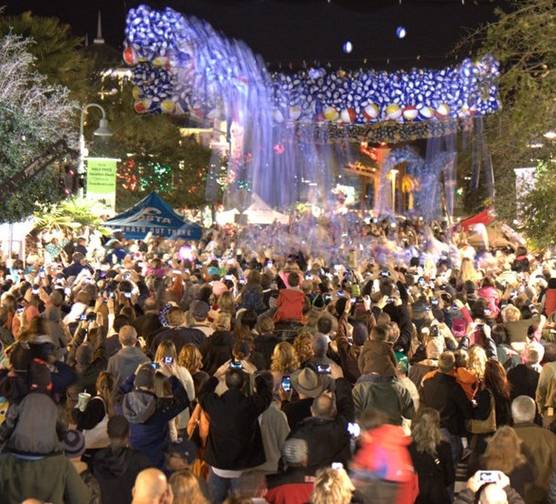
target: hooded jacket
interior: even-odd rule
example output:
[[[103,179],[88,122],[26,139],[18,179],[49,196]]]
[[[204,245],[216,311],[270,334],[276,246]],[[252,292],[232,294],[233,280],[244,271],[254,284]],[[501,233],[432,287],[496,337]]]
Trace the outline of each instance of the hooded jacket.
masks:
[[[27,455],[47,455],[63,451],[58,433],[63,433],[62,424],[58,422],[58,406],[47,394],[40,392],[31,392],[18,404],[12,404],[8,410],[5,421],[0,427],[0,446],[7,441],[7,449],[12,452]]]
[[[360,377],[354,387],[352,392],[356,417],[360,417],[365,411],[376,409],[380,410],[388,416],[389,422],[395,425],[401,425],[402,421],[402,417],[409,419],[413,418],[415,411],[413,401],[409,392],[395,377],[385,377],[375,374],[368,374]]]
[[[173,376],[169,378],[172,388],[173,398],[159,398],[152,392],[141,389],[132,390],[126,394],[123,401],[123,413],[130,424],[130,431],[129,440],[130,446],[144,453],[155,467],[162,468],[164,463],[164,454],[170,441],[168,425],[169,421],[189,406],[189,400],[186,392],[180,381]],[[122,385],[122,389],[131,388],[129,382],[133,383],[136,375],[131,375],[127,381]]]
[[[358,359],[358,364],[361,374],[367,374],[376,373],[385,376],[396,376],[396,361],[392,345],[385,342],[371,340],[367,340],[364,344]]]
[[[380,488],[382,483],[389,485],[390,503],[395,504],[413,504],[418,494],[418,477],[414,470],[410,454],[408,449],[411,439],[405,435],[401,427],[385,424],[364,433],[361,438],[361,448],[353,457],[351,465],[352,480],[360,492],[366,496],[374,494],[383,495],[384,491]],[[377,499],[377,503],[382,501]]]
[[[152,465],[147,457],[142,453],[131,448],[123,447],[114,449],[109,447],[96,452],[90,463],[90,469],[100,486],[103,504],[130,504],[132,499],[131,493],[138,473]]]

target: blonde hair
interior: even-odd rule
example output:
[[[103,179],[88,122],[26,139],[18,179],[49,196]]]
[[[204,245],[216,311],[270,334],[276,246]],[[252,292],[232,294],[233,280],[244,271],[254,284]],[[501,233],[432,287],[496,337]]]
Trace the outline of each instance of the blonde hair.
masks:
[[[217,302],[220,313],[227,313],[231,315],[234,313],[234,300],[233,293],[229,291],[225,291],[227,292],[222,293]]]
[[[495,433],[489,441],[484,455],[484,459],[487,469],[492,470],[498,470],[503,472],[508,475],[517,467],[526,463],[526,459],[521,450],[521,446],[522,442],[512,427],[506,426],[501,426]]]
[[[355,487],[344,469],[338,469],[326,468],[317,471],[314,484],[314,488],[311,497],[311,504],[327,504],[331,503],[338,504],[350,504]]]
[[[417,413],[412,422],[411,427],[411,431],[414,442],[418,452],[427,453],[433,456],[436,456],[438,446],[441,440],[440,423],[440,416],[438,411],[432,408],[426,407],[422,407]]]
[[[159,344],[156,350],[154,362],[163,363],[165,357],[172,357],[174,363],[177,359],[177,354],[176,349],[174,343],[170,340],[162,340]]]
[[[201,369],[203,364],[202,359],[202,355],[199,350],[194,344],[188,343],[183,346],[179,354],[178,359],[178,364],[186,368],[192,375]]]
[[[198,478],[188,469],[174,472],[170,477],[169,481],[174,497],[173,504],[209,504],[200,487]]]
[[[477,345],[473,345],[469,350],[469,357],[468,364],[467,368],[475,374],[480,381],[484,380],[486,365],[488,359],[485,350],[481,346]]]
[[[510,322],[517,321],[521,319],[521,311],[515,306],[511,304],[508,304],[502,311],[502,318],[504,322]]]
[[[293,345],[297,355],[300,363],[304,363],[308,361],[314,357],[313,342],[313,337],[311,333],[306,329],[301,329],[298,334],[294,340]]]
[[[281,342],[276,345],[272,354],[271,363],[271,370],[282,373],[291,373],[299,369],[300,365],[299,359],[295,349],[289,342]]]
[[[215,330],[230,331],[231,327],[231,314],[226,312],[220,312],[217,317],[214,323],[213,322],[213,326]]]

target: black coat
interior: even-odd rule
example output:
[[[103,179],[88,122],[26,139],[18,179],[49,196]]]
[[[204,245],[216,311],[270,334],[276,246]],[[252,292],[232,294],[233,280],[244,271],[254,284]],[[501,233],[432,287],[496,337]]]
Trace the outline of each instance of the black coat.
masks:
[[[466,434],[465,421],[471,418],[472,414],[472,407],[463,390],[457,383],[455,377],[443,373],[439,373],[432,378],[425,381],[423,386],[422,397],[422,403],[427,406],[436,409],[440,414],[440,424],[441,428],[446,428],[452,434],[464,436]]]
[[[427,453],[418,452],[414,443],[410,445],[409,449],[415,470],[418,475],[419,481],[419,494],[415,504],[450,504],[451,502],[447,489],[455,483],[455,470],[452,458],[451,447],[447,442],[441,441],[437,448],[437,455],[433,456]]]
[[[221,365],[231,359],[234,342],[233,334],[229,331],[222,331],[218,330],[213,333],[210,338],[207,338],[200,348],[201,353],[203,356],[203,368],[209,375],[213,375]]]
[[[521,395],[525,395],[535,399],[535,396],[540,374],[533,369],[523,364],[519,364],[508,371],[507,378],[511,385],[510,398],[512,400]]]
[[[298,424],[288,438],[303,439],[307,441],[309,458],[308,467],[315,471],[319,468],[330,466],[334,462],[340,462],[346,467],[351,457],[350,444],[350,437],[347,429],[348,423],[354,420],[354,407],[351,392],[351,386],[347,380],[341,378],[336,380],[336,402],[337,414],[334,419],[315,417],[307,418]]]
[[[210,427],[205,456],[205,461],[210,465],[219,469],[228,470],[240,470],[254,467],[263,464],[266,459],[258,419],[259,415],[267,409],[272,400],[272,391],[266,387],[266,383],[262,377],[256,377],[257,394],[246,396],[238,389],[230,389],[219,397],[214,391],[219,381],[212,376],[200,392],[199,403],[210,419]]]
[[[177,354],[179,355],[181,348],[186,344],[191,343],[200,346],[206,340],[206,336],[202,331],[192,328],[179,327],[175,328],[167,328],[157,333],[150,346],[150,350],[153,356],[156,352],[156,350],[161,341],[166,340],[171,340],[175,345]]]

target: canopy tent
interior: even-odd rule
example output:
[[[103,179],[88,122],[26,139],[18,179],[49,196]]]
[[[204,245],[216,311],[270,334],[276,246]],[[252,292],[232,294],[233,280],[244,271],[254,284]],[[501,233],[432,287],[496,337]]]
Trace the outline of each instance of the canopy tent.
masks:
[[[155,236],[166,238],[173,238],[178,231],[190,225],[188,239],[192,239],[197,240],[201,238],[202,230],[199,226],[188,222],[174,211],[171,206],[162,199],[158,194],[151,192],[149,195],[129,209],[105,222],[105,226],[122,232],[127,239],[144,239],[147,234],[151,233]]]
[[[289,217],[273,209],[256,194],[253,194],[252,201],[254,202],[242,213],[247,216],[248,223],[253,224],[271,224],[275,222],[278,222],[282,224],[289,224]]]

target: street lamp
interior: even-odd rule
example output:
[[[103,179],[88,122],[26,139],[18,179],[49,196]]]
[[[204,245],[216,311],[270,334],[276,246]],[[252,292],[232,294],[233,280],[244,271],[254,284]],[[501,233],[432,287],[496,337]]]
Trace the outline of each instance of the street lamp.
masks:
[[[104,108],[96,103],[91,103],[83,106],[81,110],[80,121],[79,153],[78,173],[81,177],[85,172],[84,166],[85,156],[85,151],[84,122],[86,112],[90,108],[97,108],[102,112],[102,117],[99,122],[99,127],[94,131],[93,135],[101,137],[109,137],[113,135],[113,133],[109,127],[109,125]],[[80,188],[80,196],[83,197],[83,188]]]
[[[399,172],[399,170],[395,168],[394,168],[390,170],[392,197],[391,195],[392,201],[392,209],[395,214],[396,212],[396,177]]]

